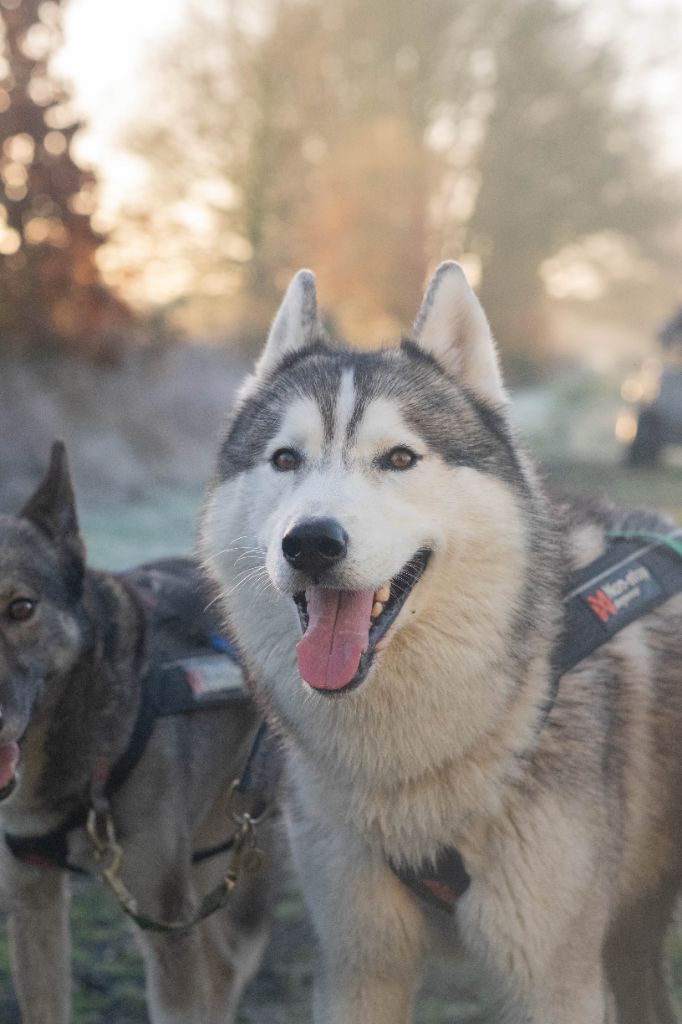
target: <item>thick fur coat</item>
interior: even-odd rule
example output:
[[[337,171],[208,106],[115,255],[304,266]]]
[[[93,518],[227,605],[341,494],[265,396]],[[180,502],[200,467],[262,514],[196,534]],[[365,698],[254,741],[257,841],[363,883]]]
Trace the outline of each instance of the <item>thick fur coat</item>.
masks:
[[[323,955],[315,996],[315,1024],[405,1024],[410,1020],[423,959],[429,949],[468,961],[494,1019],[513,1024],[668,1024],[676,1019],[663,977],[663,945],[682,868],[682,690],[680,676],[682,599],[674,598],[624,631],[562,678],[556,701],[547,716],[552,680],[550,659],[562,626],[562,597],[571,573],[602,553],[609,528],[670,530],[672,523],[651,513],[552,505],[512,433],[496,353],[484,314],[457,264],[445,263],[432,280],[410,339],[398,348],[366,353],[331,346],[317,325],[314,279],[303,270],[289,288],[253,377],[247,381],[221,447],[215,480],[206,504],[202,535],[203,558],[221,588],[226,615],[267,712],[287,739],[290,835]],[[389,863],[418,869],[452,846],[460,852],[472,881],[451,916],[422,902],[398,880]]]

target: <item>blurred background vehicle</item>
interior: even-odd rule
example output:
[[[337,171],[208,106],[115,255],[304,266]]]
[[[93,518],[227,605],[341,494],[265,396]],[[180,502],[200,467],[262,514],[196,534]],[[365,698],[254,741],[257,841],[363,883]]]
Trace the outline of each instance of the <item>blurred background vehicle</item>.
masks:
[[[616,437],[627,446],[627,463],[632,466],[654,466],[659,464],[667,446],[682,444],[682,306],[658,333],[660,355],[646,358],[639,373],[625,378],[620,394],[630,407],[620,412],[616,423]]]

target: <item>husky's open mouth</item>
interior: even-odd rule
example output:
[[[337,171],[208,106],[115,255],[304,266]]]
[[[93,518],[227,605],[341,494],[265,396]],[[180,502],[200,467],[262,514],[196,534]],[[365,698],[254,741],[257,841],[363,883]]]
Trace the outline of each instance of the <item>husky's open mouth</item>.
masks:
[[[351,690],[363,680],[369,669],[380,642],[398,616],[410,593],[424,572],[431,552],[427,549],[420,549],[390,582],[375,590],[363,592],[333,590],[322,587],[313,587],[294,595],[304,634],[296,647],[300,675],[313,689],[334,694]]]
[[[18,742],[9,742],[4,744],[0,744],[0,802],[7,798],[13,791],[16,785],[16,769],[20,754]]]

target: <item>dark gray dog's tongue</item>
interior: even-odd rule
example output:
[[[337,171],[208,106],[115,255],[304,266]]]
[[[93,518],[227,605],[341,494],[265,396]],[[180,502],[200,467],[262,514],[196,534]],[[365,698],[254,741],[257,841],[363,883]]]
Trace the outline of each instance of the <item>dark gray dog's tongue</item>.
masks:
[[[10,742],[5,744],[0,744],[0,789],[6,788],[14,779],[16,767],[20,754],[19,747],[16,742]]]
[[[306,591],[309,626],[296,648],[299,669],[302,679],[315,689],[332,690],[340,689],[352,680],[358,669],[361,657],[369,643],[368,635],[371,624],[371,613],[374,600],[374,591],[358,592],[336,591],[314,586]]]

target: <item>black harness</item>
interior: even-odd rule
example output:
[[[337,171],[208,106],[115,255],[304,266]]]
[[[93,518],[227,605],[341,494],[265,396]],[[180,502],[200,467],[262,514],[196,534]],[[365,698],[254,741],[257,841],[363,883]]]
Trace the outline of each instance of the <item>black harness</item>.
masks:
[[[610,534],[611,543],[606,553],[574,575],[569,592],[564,597],[565,615],[563,636],[553,665],[559,676],[567,672],[627,625],[653,610],[682,589],[682,530],[677,530],[668,535],[640,532],[614,532]]]
[[[211,636],[212,647],[202,654],[151,667],[143,678],[138,713],[127,748],[111,769],[104,787],[104,795],[108,799],[120,789],[142,758],[158,717],[187,713],[204,707],[249,702],[241,678],[241,672],[234,650],[222,636]],[[79,873],[85,872],[68,861],[68,836],[71,831],[86,824],[90,803],[85,797],[82,804],[53,831],[37,836],[22,836],[5,833],[5,840],[12,853],[20,859],[37,866],[52,866]],[[194,852],[192,862],[199,862],[231,847],[232,837],[224,843],[210,849]]]

